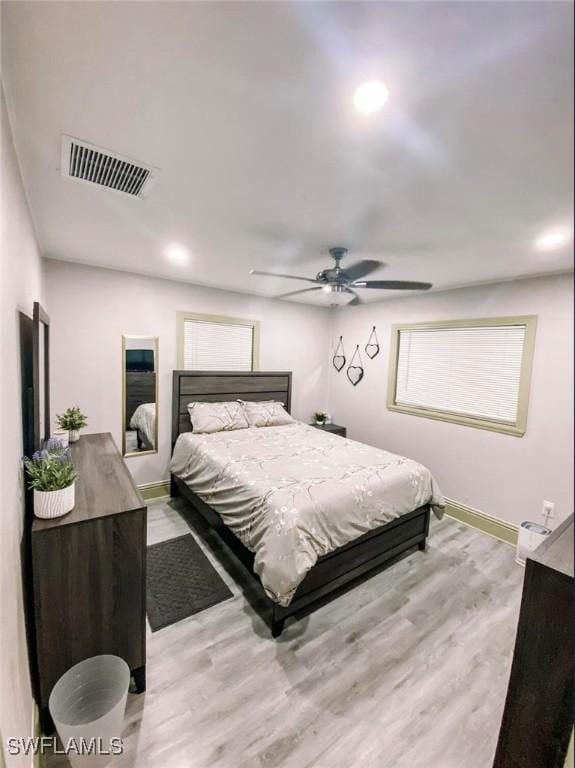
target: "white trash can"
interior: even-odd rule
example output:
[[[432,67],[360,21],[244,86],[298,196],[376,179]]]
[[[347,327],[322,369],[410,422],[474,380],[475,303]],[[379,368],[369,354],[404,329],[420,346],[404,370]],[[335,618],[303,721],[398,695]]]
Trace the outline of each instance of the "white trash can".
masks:
[[[524,568],[527,556],[531,554],[545,539],[551,532],[549,528],[530,521],[526,521],[521,523],[519,530],[517,544],[515,561]]]
[[[113,655],[99,655],[84,660],[70,668],[56,683],[49,697],[49,709],[64,749],[68,750],[68,757],[73,768],[100,768],[108,764],[120,750],[122,730],[130,678],[130,672],[125,660]]]

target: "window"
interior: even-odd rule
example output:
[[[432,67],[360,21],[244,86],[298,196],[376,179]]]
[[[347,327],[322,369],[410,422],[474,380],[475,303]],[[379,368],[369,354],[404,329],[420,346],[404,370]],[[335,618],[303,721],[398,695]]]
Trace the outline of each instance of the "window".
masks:
[[[425,323],[393,326],[392,333],[388,409],[425,417],[444,420],[521,436],[525,434],[532,359],[535,339],[536,316]]]
[[[177,344],[178,354],[178,369],[185,370],[251,371],[259,369],[259,322],[237,318],[179,312],[177,316],[178,334]]]

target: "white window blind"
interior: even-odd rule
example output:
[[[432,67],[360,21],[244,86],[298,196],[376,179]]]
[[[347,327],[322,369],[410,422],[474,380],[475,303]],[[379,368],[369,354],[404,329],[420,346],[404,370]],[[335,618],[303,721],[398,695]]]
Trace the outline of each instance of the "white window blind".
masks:
[[[184,369],[191,370],[252,371],[253,363],[253,326],[247,325],[205,321],[185,318],[184,323]]]
[[[520,377],[526,330],[524,325],[489,326],[412,329],[400,329],[395,398],[397,404],[514,425],[517,419],[520,387]]]

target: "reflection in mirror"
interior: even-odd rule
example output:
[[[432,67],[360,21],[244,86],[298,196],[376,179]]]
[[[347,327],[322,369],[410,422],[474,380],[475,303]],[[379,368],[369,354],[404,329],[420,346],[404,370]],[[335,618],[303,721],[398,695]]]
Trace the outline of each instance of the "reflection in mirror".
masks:
[[[158,421],[157,416],[158,392],[158,337],[132,336],[124,335],[122,339],[123,381],[123,456],[157,452]]]

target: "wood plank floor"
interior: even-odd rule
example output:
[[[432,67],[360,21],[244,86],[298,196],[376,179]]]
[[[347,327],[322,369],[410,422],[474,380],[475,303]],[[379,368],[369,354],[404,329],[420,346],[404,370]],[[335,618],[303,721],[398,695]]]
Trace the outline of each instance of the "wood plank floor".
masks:
[[[509,675],[524,571],[514,563],[512,548],[449,519],[432,522],[428,552],[418,552],[341,595],[305,618],[287,623],[281,639],[275,642],[258,611],[259,592],[231,553],[182,500],[149,504],[149,544],[192,531],[234,594],[233,599],[148,636],[148,688],[145,695],[129,695],[124,735],[124,754],[112,762],[116,768],[355,768],[491,768]],[[45,761],[47,768],[59,768],[67,762],[53,756]]]

